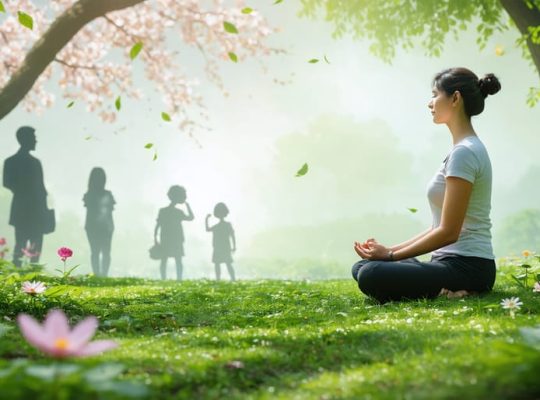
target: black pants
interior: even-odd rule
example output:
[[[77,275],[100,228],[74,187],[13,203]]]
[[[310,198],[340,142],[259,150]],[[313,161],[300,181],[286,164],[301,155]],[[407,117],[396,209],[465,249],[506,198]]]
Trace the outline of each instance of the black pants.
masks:
[[[358,283],[360,290],[367,295],[376,299],[382,303],[393,300],[428,298],[435,298],[443,287],[452,291],[462,290],[473,291],[481,293],[491,291],[495,282],[496,268],[494,260],[477,257],[461,256],[450,256],[432,257],[431,262],[421,262],[415,258],[411,258],[398,261],[380,261],[362,260],[354,264],[352,268],[353,277]]]

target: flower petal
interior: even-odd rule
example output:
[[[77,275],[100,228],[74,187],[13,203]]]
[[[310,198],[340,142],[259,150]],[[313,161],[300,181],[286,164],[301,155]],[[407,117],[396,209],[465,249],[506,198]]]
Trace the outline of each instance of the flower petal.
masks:
[[[82,356],[88,356],[101,353],[107,350],[109,350],[117,347],[119,344],[111,340],[101,340],[99,341],[95,341],[90,343],[84,347],[74,352],[73,351],[73,355],[84,357]]]
[[[96,317],[92,316],[86,318],[82,321],[76,325],[69,335],[68,340],[70,344],[70,348],[74,351],[84,346],[91,339],[95,332],[98,326],[98,322]]]
[[[48,336],[52,337],[54,339],[63,337],[64,338],[68,336],[70,329],[67,318],[62,310],[55,309],[49,312],[44,322],[43,326]]]
[[[20,314],[17,318],[18,323],[21,331],[25,339],[33,346],[49,354],[53,345],[53,340],[47,333],[43,327],[33,318],[28,315],[24,314]]]

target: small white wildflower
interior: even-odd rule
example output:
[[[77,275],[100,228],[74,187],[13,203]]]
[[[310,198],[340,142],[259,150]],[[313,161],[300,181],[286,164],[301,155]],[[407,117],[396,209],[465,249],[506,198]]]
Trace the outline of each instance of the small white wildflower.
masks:
[[[533,292],[540,293],[540,282],[535,282],[533,289]]]
[[[515,316],[515,312],[519,310],[523,304],[518,297],[513,297],[505,299],[501,300],[501,305],[503,309],[505,309],[509,310],[509,313],[512,318],[516,317]]]

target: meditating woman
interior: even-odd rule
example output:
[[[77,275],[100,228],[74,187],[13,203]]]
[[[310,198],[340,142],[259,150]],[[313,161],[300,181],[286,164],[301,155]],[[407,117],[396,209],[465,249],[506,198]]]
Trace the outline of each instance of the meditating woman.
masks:
[[[383,303],[392,300],[432,298],[442,294],[452,297],[462,297],[472,293],[490,292],[495,282],[496,269],[492,247],[490,211],[491,206],[492,171],[488,152],[471,124],[471,117],[483,111],[485,98],[498,92],[501,88],[498,78],[489,73],[480,79],[471,71],[465,68],[449,68],[437,74],[433,79],[432,97],[428,104],[435,124],[447,124],[454,145],[429,183],[427,194],[433,218],[432,226],[420,234],[398,245],[386,247],[373,238],[362,243],[354,242],[354,250],[363,259],[353,265],[352,273],[361,291]],[[414,257],[432,252],[431,262],[421,262]]]

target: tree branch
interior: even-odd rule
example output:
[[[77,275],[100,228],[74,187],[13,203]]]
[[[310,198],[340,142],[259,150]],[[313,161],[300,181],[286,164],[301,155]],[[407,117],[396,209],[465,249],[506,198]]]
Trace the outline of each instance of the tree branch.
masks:
[[[526,42],[539,75],[540,77],[540,44],[533,43],[530,37],[528,27],[535,27],[540,25],[540,11],[537,7],[529,8],[524,0],[500,0],[501,4],[513,20],[521,33],[528,36]]]
[[[35,82],[50,63],[54,61],[56,56],[69,41],[89,22],[110,12],[128,8],[141,3],[146,0],[80,0],[54,21],[46,32],[34,45],[28,53],[24,61],[19,68],[11,77],[7,84],[0,91],[0,120],[12,111],[31,89]]]

